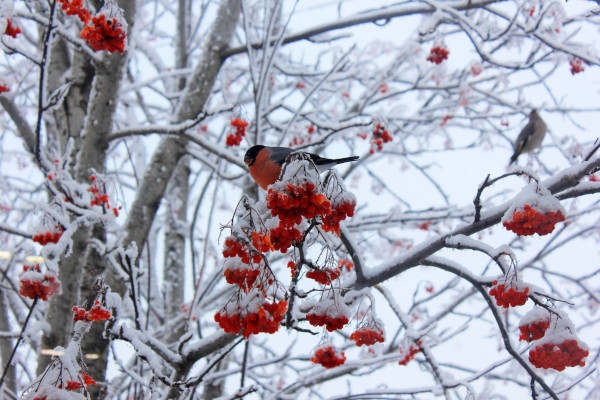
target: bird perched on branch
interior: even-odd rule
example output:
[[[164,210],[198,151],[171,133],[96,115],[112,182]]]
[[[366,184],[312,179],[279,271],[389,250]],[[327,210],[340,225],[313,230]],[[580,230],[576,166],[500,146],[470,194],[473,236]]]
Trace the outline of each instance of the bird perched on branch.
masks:
[[[529,115],[529,120],[527,124],[520,133],[514,145],[514,152],[510,160],[509,165],[515,162],[520,154],[524,153],[531,152],[540,146],[547,131],[547,127],[545,123],[541,118],[536,109],[533,109]]]
[[[288,155],[297,150],[284,147],[270,147],[262,145],[256,145],[249,148],[245,154],[244,161],[248,167],[251,176],[262,189],[266,190],[268,186],[277,181],[279,177],[282,167]],[[312,153],[306,153],[312,160],[321,172],[332,168],[337,164],[349,162],[357,160],[358,156],[335,159],[324,158]]]

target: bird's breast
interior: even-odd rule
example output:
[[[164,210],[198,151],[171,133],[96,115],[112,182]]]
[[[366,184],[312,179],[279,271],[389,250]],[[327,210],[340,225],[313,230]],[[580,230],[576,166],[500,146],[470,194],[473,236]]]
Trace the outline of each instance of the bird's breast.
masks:
[[[249,171],[252,177],[262,189],[267,190],[267,187],[277,181],[279,177],[281,169],[281,166],[270,159],[270,153],[262,149],[257,156],[254,163],[249,167]]]

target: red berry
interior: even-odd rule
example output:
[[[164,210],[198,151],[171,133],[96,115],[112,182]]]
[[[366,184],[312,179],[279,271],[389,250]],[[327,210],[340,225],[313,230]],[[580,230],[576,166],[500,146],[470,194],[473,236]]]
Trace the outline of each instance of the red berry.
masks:
[[[525,285],[521,284],[510,284],[515,287],[506,288],[505,284],[497,284],[497,281],[493,281],[496,282],[489,292],[490,295],[495,297],[497,305],[505,308],[518,306],[522,305],[526,303],[528,299],[529,288]]]
[[[89,22],[90,15],[89,11],[84,7],[81,0],[57,0],[63,3],[61,9],[68,15],[74,15],[78,16],[81,21],[85,24]]]
[[[328,369],[336,367],[343,364],[346,360],[345,354],[339,350],[330,345],[325,346],[315,350],[311,360],[314,363],[319,364]]]
[[[427,58],[427,61],[437,64],[441,64],[442,62],[448,58],[449,50],[444,47],[439,46],[435,46],[430,50],[430,54]]]
[[[419,340],[416,344],[417,345],[411,344],[406,348],[402,347],[400,347],[400,354],[403,358],[399,361],[399,365],[407,365],[410,361],[414,359],[414,357],[417,353],[421,352],[420,346],[422,345],[422,341]]]
[[[583,66],[583,62],[580,58],[572,57],[569,62],[569,63],[571,67],[571,74],[574,75],[578,73],[582,72],[586,69]]]
[[[17,26],[11,24],[11,22],[10,18],[7,18],[7,25],[4,34],[7,35],[12,36],[10,37],[16,38],[19,33],[21,33],[21,32],[20,28],[16,27]]]
[[[121,24],[116,18],[108,19],[101,12],[99,15],[92,17],[92,24],[84,27],[80,33],[80,37],[86,40],[89,45],[97,51],[105,50],[111,52],[111,53],[117,51],[122,54],[124,52],[126,35]]]
[[[561,222],[565,220],[565,217],[560,210],[543,214],[528,205],[524,205],[523,211],[517,211],[512,215],[512,220],[503,222],[503,225],[509,230],[513,231],[519,236],[527,236],[536,233],[541,236],[551,233],[554,229],[557,222]]]
[[[314,280],[322,284],[328,284],[332,281],[337,279],[341,274],[341,270],[339,269],[326,268],[321,270],[312,269],[306,273],[306,277]]]
[[[368,346],[372,345],[378,342],[384,342],[384,335],[383,331],[379,328],[376,327],[372,328],[365,327],[358,329],[351,334],[350,339],[355,341],[357,346],[367,345]]]
[[[585,366],[585,358],[589,355],[589,351],[584,344],[581,348],[579,341],[574,339],[566,339],[562,342],[558,343],[544,343],[533,348],[529,353],[529,360],[531,364],[539,368],[554,369],[558,371],[563,371],[566,367]]]

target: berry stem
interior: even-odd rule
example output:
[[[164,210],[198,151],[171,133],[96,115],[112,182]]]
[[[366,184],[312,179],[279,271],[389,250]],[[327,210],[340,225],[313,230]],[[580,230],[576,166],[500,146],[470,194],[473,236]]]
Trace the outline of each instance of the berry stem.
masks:
[[[291,328],[292,324],[292,312],[296,295],[296,288],[302,267],[303,263],[303,249],[302,243],[297,246],[300,253],[300,259],[296,265],[296,269],[293,275],[288,292],[289,294],[288,304],[288,308],[286,314],[286,320],[285,324],[286,328]]]

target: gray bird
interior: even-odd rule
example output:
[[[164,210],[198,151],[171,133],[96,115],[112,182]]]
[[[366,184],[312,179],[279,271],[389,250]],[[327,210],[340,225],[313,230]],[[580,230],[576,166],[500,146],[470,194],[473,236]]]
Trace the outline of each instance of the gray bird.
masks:
[[[524,153],[531,152],[540,146],[547,131],[547,127],[545,123],[541,118],[536,109],[533,109],[529,115],[529,120],[527,124],[520,133],[514,145],[514,152],[510,160],[509,165],[515,162],[520,154]]]

